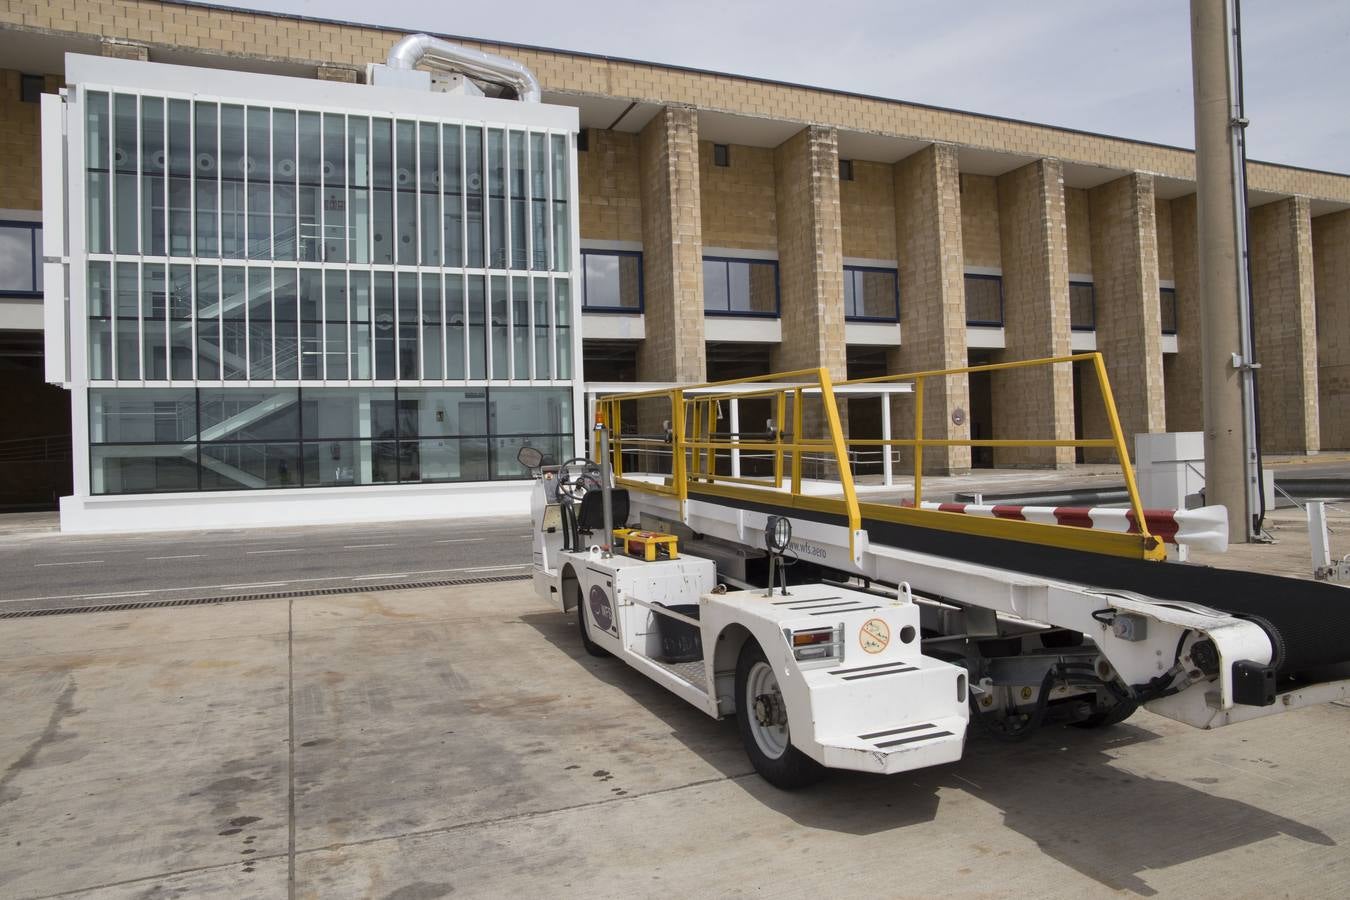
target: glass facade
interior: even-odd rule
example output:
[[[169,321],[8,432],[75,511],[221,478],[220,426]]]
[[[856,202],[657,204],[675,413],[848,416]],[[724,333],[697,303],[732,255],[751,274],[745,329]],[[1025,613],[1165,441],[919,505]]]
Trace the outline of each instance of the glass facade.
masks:
[[[558,464],[573,455],[571,388],[389,386],[385,387],[187,388],[95,388],[90,390],[91,494],[109,494],[526,479],[529,474],[515,459],[522,446],[540,448],[548,464]]]
[[[569,146],[563,134],[89,91],[86,98],[86,187],[90,286],[89,372],[92,381],[454,380],[483,378],[540,381],[570,379],[570,342],[570,280]]]
[[[572,452],[573,168],[569,135],[530,128],[86,89],[83,104],[91,494],[495,480],[528,476],[514,460],[520,445],[535,445],[556,462]]]

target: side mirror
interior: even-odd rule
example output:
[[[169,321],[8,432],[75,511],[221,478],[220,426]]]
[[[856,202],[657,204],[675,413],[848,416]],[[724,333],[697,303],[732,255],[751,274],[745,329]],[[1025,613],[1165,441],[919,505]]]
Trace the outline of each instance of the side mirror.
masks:
[[[543,455],[541,451],[535,447],[523,446],[518,452],[517,457],[517,461],[526,468],[532,470],[539,468],[543,462]]]

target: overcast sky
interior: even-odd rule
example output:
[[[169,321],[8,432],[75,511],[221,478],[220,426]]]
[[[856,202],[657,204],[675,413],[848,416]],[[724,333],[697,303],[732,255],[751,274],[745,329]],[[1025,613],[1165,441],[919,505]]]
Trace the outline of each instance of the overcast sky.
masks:
[[[478,3],[413,0],[235,0],[229,5],[641,59],[859,92],[1188,147],[1193,147],[1188,1],[1182,0],[951,0],[947,2],[838,0],[684,0],[680,3],[516,0]],[[1242,19],[1250,158],[1350,174],[1350,3],[1345,0],[1242,0]]]

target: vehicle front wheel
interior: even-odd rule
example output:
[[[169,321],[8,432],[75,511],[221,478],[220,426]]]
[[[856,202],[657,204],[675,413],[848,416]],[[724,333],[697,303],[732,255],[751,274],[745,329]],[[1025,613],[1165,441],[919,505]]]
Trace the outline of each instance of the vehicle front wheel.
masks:
[[[583,648],[591,656],[600,658],[609,657],[610,653],[591,639],[589,635],[588,626],[585,610],[585,600],[578,595],[576,606],[577,622]]]
[[[735,685],[737,705],[737,721],[747,753],[756,771],[768,782],[782,789],[797,789],[814,783],[824,776],[825,768],[791,744],[787,712],[776,675],[759,644],[751,637],[742,647],[737,664]]]

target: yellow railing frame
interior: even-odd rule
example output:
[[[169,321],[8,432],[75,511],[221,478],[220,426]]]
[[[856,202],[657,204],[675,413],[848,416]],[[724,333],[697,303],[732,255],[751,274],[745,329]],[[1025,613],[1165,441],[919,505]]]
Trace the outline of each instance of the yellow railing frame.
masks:
[[[679,501],[681,516],[693,482],[698,493],[846,516],[850,533],[850,551],[857,560],[856,538],[864,516],[873,519],[1116,555],[1158,559],[1165,555],[1160,541],[1149,532],[1101,353],[1091,353],[936,370],[843,381],[838,386],[913,382],[914,386],[914,438],[848,440],[844,436],[832,378],[824,367],[748,378],[597,398],[597,408],[611,428],[611,447],[616,483],[628,488],[670,496]],[[1069,446],[1113,449],[1120,464],[1139,531],[1130,533],[1094,531],[1074,527],[963,515],[922,509],[924,448],[947,446],[1040,448]],[[1110,438],[1009,440],[930,438],[923,436],[924,385],[931,379],[964,374],[1090,362],[1097,378],[1111,434]],[[914,508],[859,502],[848,455],[851,448],[908,446],[914,449]],[[771,440],[716,439],[717,404],[724,399],[771,398],[778,426]],[[625,401],[664,399],[670,404],[671,441],[648,438],[623,440],[620,405]],[[634,480],[624,474],[622,458],[625,446],[670,447],[673,473],[666,485]],[[803,494],[803,456],[808,450],[833,459],[838,473],[841,497],[830,497]],[[718,451],[765,451],[773,454],[773,476],[757,477],[717,474]],[[802,438],[806,395],[819,391],[828,435],[823,438]],[[790,394],[792,402],[790,439],[783,430]],[[743,386],[767,382],[761,391]],[[723,392],[710,390],[717,387],[740,388]],[[686,392],[696,387],[700,392],[692,397]]]

